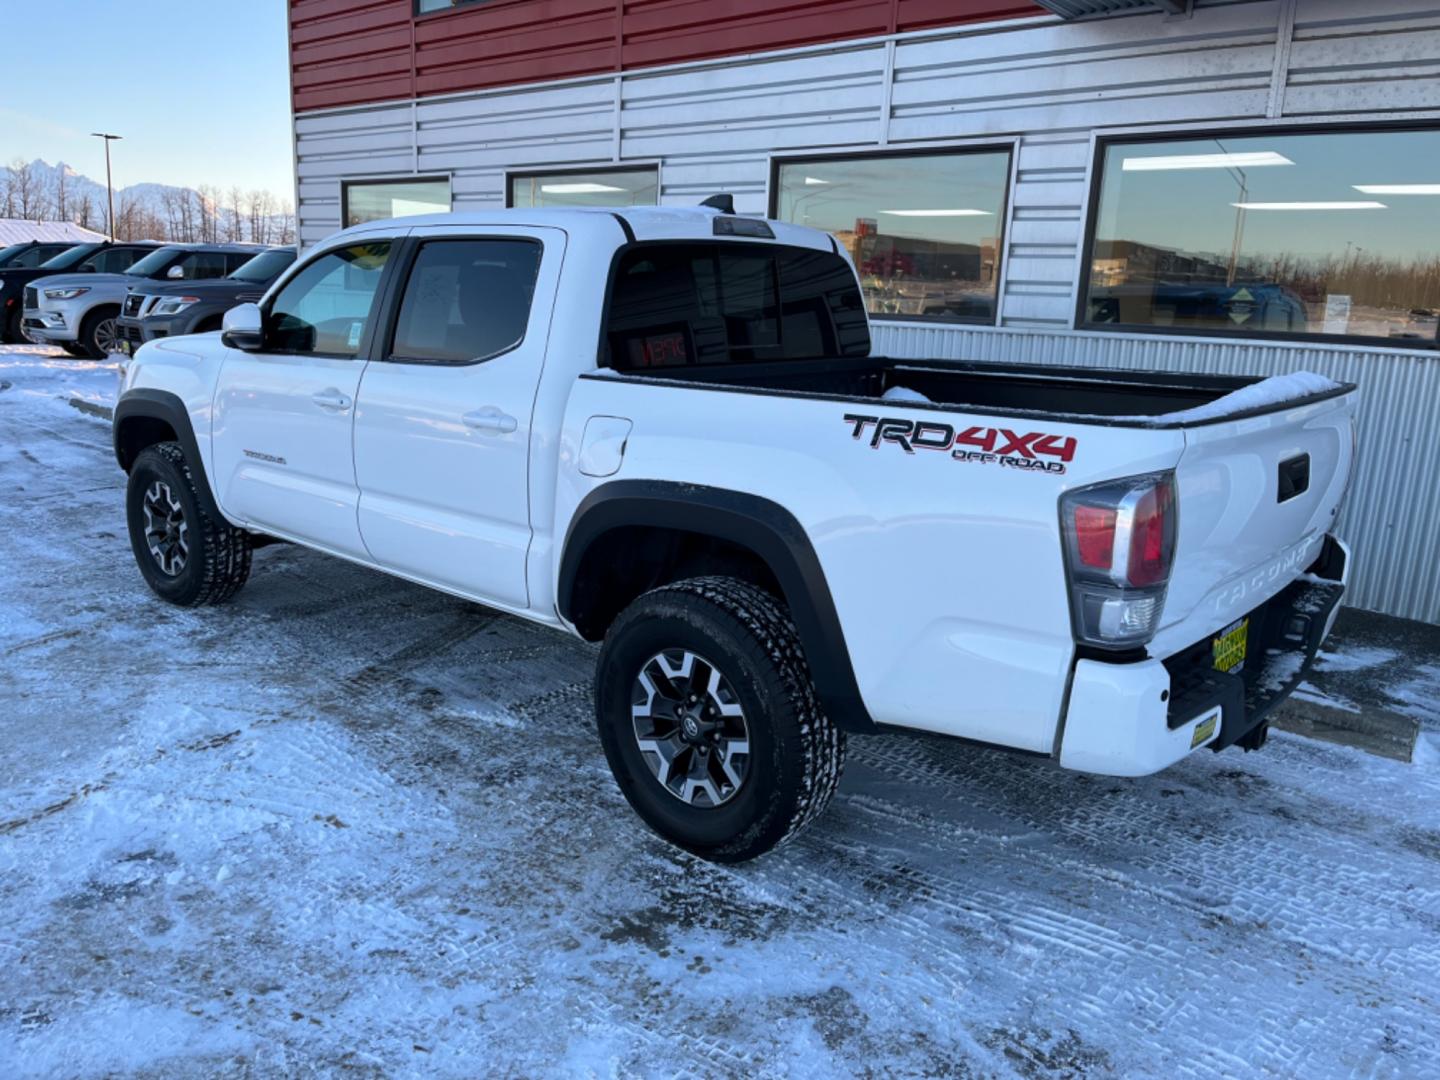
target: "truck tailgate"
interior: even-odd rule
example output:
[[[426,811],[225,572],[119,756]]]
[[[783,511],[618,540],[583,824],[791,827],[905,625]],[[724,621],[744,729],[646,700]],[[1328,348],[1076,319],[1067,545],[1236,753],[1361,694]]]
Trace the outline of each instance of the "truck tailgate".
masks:
[[[1353,393],[1247,418],[1198,425],[1186,430],[1186,446],[1176,470],[1178,532],[1175,560],[1159,632],[1151,645],[1152,655],[1165,657],[1225,628],[1279,592],[1318,557],[1325,533],[1332,528],[1349,480],[1354,458],[1353,417],[1356,397]]]

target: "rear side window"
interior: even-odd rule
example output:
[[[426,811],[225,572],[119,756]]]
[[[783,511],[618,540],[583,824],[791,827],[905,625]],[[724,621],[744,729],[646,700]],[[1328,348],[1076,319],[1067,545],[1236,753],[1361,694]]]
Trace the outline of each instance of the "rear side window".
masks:
[[[220,252],[191,252],[165,272],[167,277],[176,277],[173,272],[177,265],[181,272],[177,279],[186,280],[199,280],[223,277],[228,272],[225,254]]]
[[[855,276],[844,259],[833,253],[780,245],[700,242],[636,245],[622,255],[612,285],[602,365],[624,370],[660,367],[869,355],[870,343],[863,302]]]
[[[389,355],[390,359],[452,364],[472,363],[495,357],[518,346],[526,333],[543,245],[527,238],[431,240],[421,245],[409,273]]]
[[[91,265],[99,273],[121,273],[127,270],[141,258],[151,253],[155,249],[133,248],[108,248],[100,251],[85,261],[84,265]]]

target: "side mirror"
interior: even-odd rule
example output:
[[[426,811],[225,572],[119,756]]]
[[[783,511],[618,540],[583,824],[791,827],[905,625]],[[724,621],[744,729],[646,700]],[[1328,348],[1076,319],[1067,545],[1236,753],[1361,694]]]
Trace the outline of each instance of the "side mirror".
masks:
[[[261,310],[256,303],[244,303],[228,310],[223,317],[221,342],[229,347],[245,351],[259,351],[263,346],[263,322]]]
[[[184,269],[180,265],[176,265],[169,268],[166,274],[167,278],[173,280],[182,280],[185,276]]]

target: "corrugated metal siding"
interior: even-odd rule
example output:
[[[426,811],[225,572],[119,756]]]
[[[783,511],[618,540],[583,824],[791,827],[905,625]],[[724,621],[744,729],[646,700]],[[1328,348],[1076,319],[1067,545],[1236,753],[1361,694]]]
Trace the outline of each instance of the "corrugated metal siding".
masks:
[[[295,108],[300,111],[538,82],[921,29],[1041,14],[1044,10],[1027,0],[492,0],[412,19],[412,0],[291,0],[292,61]]]
[[[414,94],[411,33],[412,0],[290,0],[290,24],[292,97],[297,111],[410,97]]]
[[[296,125],[302,242],[311,243],[339,226],[339,179],[415,171],[452,174],[456,209],[503,206],[505,171],[639,160],[660,162],[662,202],[692,204],[717,191],[732,191],[741,212],[765,212],[770,154],[992,138],[1018,144],[1017,181],[1011,204],[999,330],[938,327],[904,332],[883,326],[876,338],[896,354],[1071,362],[1261,373],[1304,366],[1363,384],[1363,468],[1345,525],[1360,552],[1355,602],[1393,613],[1440,622],[1440,560],[1433,553],[1440,530],[1440,484],[1418,448],[1440,428],[1435,395],[1440,359],[1424,354],[1073,333],[1093,133],[1100,127],[1350,116],[1363,112],[1440,115],[1440,8],[1425,0],[1297,0],[1214,0],[1186,20],[1147,14],[1075,24],[1044,18],[1011,25],[903,35],[891,40],[808,48],[780,54],[456,95],[410,103],[299,115]],[[938,6],[916,0],[910,17]]]
[[[876,322],[874,336],[876,353],[903,357],[1217,373],[1279,374],[1307,369],[1360,387],[1358,470],[1337,530],[1356,552],[1349,604],[1431,622],[1440,622],[1440,458],[1433,449],[1440,422],[1440,358],[1414,353],[1257,343],[1245,345],[1202,339],[983,328],[926,327]]]

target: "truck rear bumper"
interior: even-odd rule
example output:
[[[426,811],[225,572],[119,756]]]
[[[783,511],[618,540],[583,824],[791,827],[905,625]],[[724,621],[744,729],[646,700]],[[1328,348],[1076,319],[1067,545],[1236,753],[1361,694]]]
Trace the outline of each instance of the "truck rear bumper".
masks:
[[[1216,751],[1238,743],[1252,749],[1264,741],[1270,712],[1302,682],[1332,625],[1349,576],[1349,550],[1340,540],[1327,535],[1315,564],[1277,595],[1249,613],[1249,638],[1244,666],[1236,672],[1216,671],[1210,637],[1168,658],[1121,665],[1082,658],[1076,663],[1059,755],[1061,767],[1106,775],[1137,776],[1155,773],[1204,745]]]

